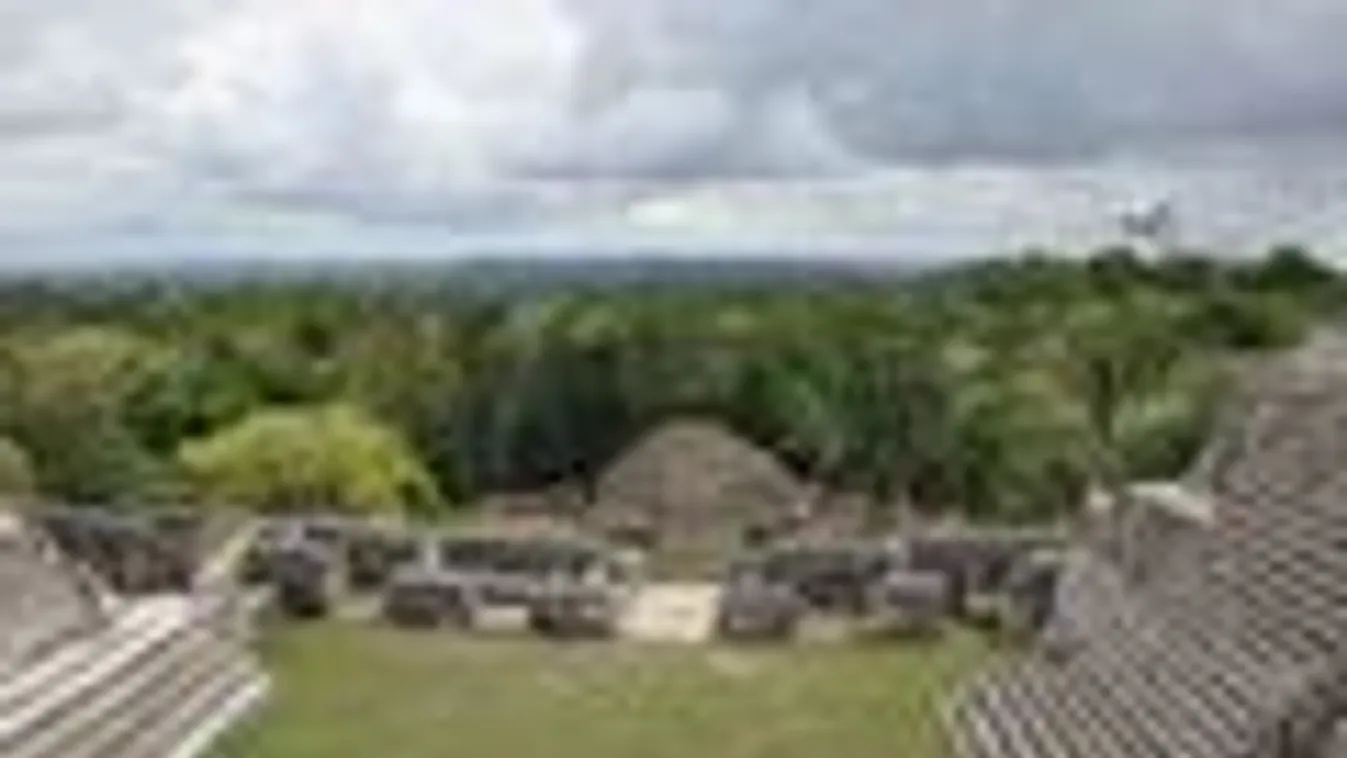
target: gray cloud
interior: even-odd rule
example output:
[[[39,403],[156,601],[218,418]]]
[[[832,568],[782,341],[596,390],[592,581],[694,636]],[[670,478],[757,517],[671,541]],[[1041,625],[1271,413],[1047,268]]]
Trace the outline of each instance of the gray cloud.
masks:
[[[222,199],[344,209],[361,218],[519,222],[596,211],[538,188],[568,179],[645,183],[844,176],[931,157],[992,156],[1039,160],[1128,143],[1161,142],[1190,135],[1339,130],[1347,125],[1347,9],[1337,0],[1134,0],[1130,3],[1084,3],[1074,0],[400,0],[127,0],[113,4],[92,0],[0,1],[0,201],[35,193],[44,218],[107,193],[123,208],[127,196],[159,199],[189,192]],[[651,189],[597,193],[618,206]],[[38,140],[45,144],[41,160],[23,157]]]
[[[732,5],[705,0],[675,3],[658,0],[575,0],[576,12],[591,19],[586,98],[598,101],[653,79],[714,81],[748,99],[788,82],[808,86],[840,135],[884,158],[903,159],[929,154],[1068,152],[1130,138],[1155,139],[1187,133],[1298,128],[1336,129],[1347,123],[1347,58],[1339,42],[1347,28],[1347,9],[1332,0],[1197,2],[1080,3],[1073,0],[833,0],[823,3],[800,0],[743,0]]]

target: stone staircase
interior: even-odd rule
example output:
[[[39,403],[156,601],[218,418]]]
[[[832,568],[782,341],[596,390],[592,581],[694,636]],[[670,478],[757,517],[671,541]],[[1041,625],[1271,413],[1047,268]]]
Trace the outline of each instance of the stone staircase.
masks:
[[[221,733],[262,703],[270,685],[247,649],[235,597],[225,592],[213,591],[189,595],[163,595],[108,603],[106,612],[95,614],[88,611],[93,599],[71,593],[61,597],[55,588],[70,585],[64,569],[15,544],[0,545],[0,638],[26,640],[0,675],[0,754],[8,758],[193,758],[203,753]],[[41,646],[30,641],[50,640]]]
[[[1098,567],[1110,561],[1085,543],[1085,568],[1077,571],[1079,601],[1061,610],[1085,620],[1080,649],[1059,663],[1038,657],[1003,665],[970,685],[948,714],[959,758],[1285,758],[1330,758],[1329,736],[1347,701],[1347,499],[1347,375],[1337,363],[1329,370],[1302,363],[1297,372],[1283,372],[1241,424],[1228,426],[1240,439],[1221,439],[1185,480],[1184,497],[1191,503],[1205,496],[1212,502],[1210,527],[1181,534],[1177,547],[1153,532],[1133,533],[1132,564],[1118,567],[1126,581],[1123,590]]]
[[[983,736],[966,749],[965,756],[1186,756],[1254,756],[1269,719],[1277,718],[1280,699],[1291,696],[1303,676],[1326,665],[1347,628],[1343,589],[1331,585],[1347,586],[1347,553],[1339,548],[1347,534],[1347,520],[1340,518],[1328,525],[1322,520],[1296,513],[1289,519],[1303,524],[1263,543],[1258,553],[1238,561],[1212,561],[1211,569],[1162,585],[1115,608],[1105,627],[1093,629],[1084,649],[1061,665],[1034,660],[995,674],[978,686],[955,714],[957,730]]]
[[[96,628],[102,622],[100,610],[81,595],[75,583],[42,562],[34,560],[29,544],[12,533],[0,545],[0,681],[15,667]]]

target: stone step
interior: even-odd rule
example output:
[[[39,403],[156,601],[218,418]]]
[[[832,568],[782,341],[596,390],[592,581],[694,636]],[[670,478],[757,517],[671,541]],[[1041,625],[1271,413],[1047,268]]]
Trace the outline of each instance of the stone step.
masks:
[[[1178,746],[1190,749],[1178,755],[1205,754],[1212,742],[1229,737],[1225,727],[1246,710],[1247,698],[1229,684],[1220,661],[1210,662],[1197,650],[1183,650],[1181,641],[1146,640],[1139,630],[1108,635],[1041,685],[1037,699],[1058,714],[1059,728],[1076,747],[1074,755],[1164,755]],[[1032,680],[1037,672],[1024,673]]]
[[[1347,627],[1347,567],[1339,564],[1338,556],[1317,555],[1308,551],[1296,556],[1281,556],[1257,565],[1257,573],[1235,590],[1245,601],[1248,612],[1239,634],[1274,638],[1291,660],[1321,652],[1331,652]]]
[[[1178,647],[1191,647],[1203,652],[1220,650],[1219,655],[1232,680],[1241,684],[1256,680],[1266,675],[1267,670],[1285,662],[1280,650],[1275,644],[1264,639],[1242,639],[1230,634],[1233,625],[1237,624],[1243,609],[1229,610],[1230,603],[1224,599],[1214,599],[1197,596],[1183,602],[1149,606],[1145,612],[1152,623],[1162,625],[1169,630],[1170,637]]]
[[[1226,744],[1237,744],[1244,735],[1243,726],[1255,715],[1253,709],[1265,672],[1244,661],[1244,653],[1227,644],[1222,649],[1215,639],[1196,640],[1184,634],[1165,634],[1145,608],[1116,616],[1118,623],[1094,641],[1091,647],[1063,667],[1018,674],[1028,681],[1002,686],[1003,691],[995,694],[1000,712],[1010,716],[988,715],[985,706],[972,708],[963,721],[983,736],[968,741],[984,746],[995,733],[1014,733],[1014,725],[990,723],[1001,717],[1037,723],[1040,732],[1055,730],[1062,734],[1037,738],[1067,756],[1105,756],[1164,755],[1176,745],[1187,746],[1187,754],[1204,755]],[[1044,713],[1025,713],[1037,707]]]
[[[1286,657],[1293,659],[1332,649],[1347,626],[1347,563],[1342,559],[1347,556],[1334,542],[1306,542],[1277,549],[1267,549],[1243,561],[1222,582],[1225,590],[1245,607],[1244,617],[1237,631],[1243,637],[1265,637],[1282,649]]]
[[[1247,735],[1244,729],[1256,715],[1262,672],[1236,662],[1240,654],[1210,643],[1195,646],[1182,636],[1158,634],[1150,639],[1138,638],[1143,648],[1135,655],[1124,655],[1110,672],[1117,687],[1130,689],[1138,693],[1141,706],[1136,715],[1138,729],[1151,737],[1149,749],[1153,754],[1189,755],[1222,754],[1243,742]],[[1100,686],[1108,687],[1108,681],[1100,679]]]
[[[1221,648],[1225,666],[1235,678],[1245,681],[1268,677],[1270,672],[1289,669],[1295,665],[1288,648],[1286,634],[1281,629],[1262,629],[1251,626],[1250,618],[1264,611],[1227,591],[1216,591],[1196,596],[1186,603],[1157,606],[1151,614],[1163,619],[1177,637],[1200,648]]]
[[[96,608],[78,591],[74,580],[65,569],[24,544],[0,544],[0,678],[6,678],[69,639],[93,628],[99,620]]]
[[[1037,756],[1044,758],[1076,758],[1076,749],[1066,742],[1069,734],[1058,725],[1059,712],[1054,704],[1045,699],[1042,679],[1025,671],[1017,671],[1013,675],[1004,677],[992,685],[988,706],[1009,738],[1008,743],[1014,750],[1014,755]]]
[[[1317,605],[1316,597],[1300,595],[1305,584],[1297,585],[1286,581],[1286,571],[1298,572],[1302,568],[1295,562],[1282,565],[1275,551],[1267,550],[1259,560],[1240,560],[1235,565],[1235,570],[1226,574],[1211,571],[1195,592],[1189,592],[1190,597],[1180,600],[1171,594],[1153,605],[1152,612],[1165,618],[1170,625],[1192,637],[1211,639],[1215,635],[1265,661],[1287,661],[1287,642],[1303,620],[1294,616],[1306,608],[1306,603]],[[1278,619],[1272,626],[1260,622],[1267,618]],[[1333,588],[1329,596],[1341,595],[1341,588]],[[1316,616],[1309,621],[1318,624]]]
[[[1155,545],[1168,544],[1162,525],[1139,521],[1125,525],[1135,541],[1130,557],[1155,580],[1130,588],[1128,601],[1095,615],[1089,645],[1060,665],[1031,664],[972,690],[949,717],[960,758],[1134,758],[1138,757],[1233,758],[1250,754],[1271,716],[1277,695],[1326,661],[1347,634],[1347,514],[1339,497],[1338,472],[1344,452],[1344,404],[1317,389],[1307,395],[1294,388],[1280,393],[1275,404],[1257,409],[1260,417],[1243,419],[1242,439],[1220,438],[1189,480],[1200,481],[1219,464],[1224,468],[1214,528],[1183,542],[1183,556]],[[1084,581],[1080,590],[1088,595],[1074,609],[1081,616],[1107,589],[1107,583]],[[1218,462],[1223,443],[1237,455]],[[1110,542],[1104,534],[1097,546],[1103,550]]]
[[[1026,707],[1032,702],[1040,712],[1037,716],[1045,730],[1049,730],[1064,756],[1097,756],[1101,758],[1114,758],[1115,752],[1111,746],[1115,739],[1096,717],[1096,713],[1089,709],[1086,699],[1073,693],[1071,697],[1063,697],[1059,672],[1031,665],[1019,672],[1015,680]]]
[[[1147,732],[1135,728],[1135,720],[1147,711],[1132,683],[1115,681],[1109,689],[1099,689],[1099,681],[1087,679],[1088,685],[1071,684],[1103,667],[1080,667],[1083,673],[1072,679],[1064,677],[1057,687],[1056,706],[1071,720],[1064,729],[1075,730],[1075,724],[1086,724],[1088,728],[1079,730],[1090,739],[1082,749],[1077,751],[1078,755],[1113,756],[1122,750],[1124,755],[1138,755],[1151,753]],[[1099,650],[1091,653],[1091,660],[1104,654],[1110,642],[1101,642]],[[1077,673],[1074,666],[1071,673]]]
[[[0,689],[0,746],[44,723],[58,719],[110,679],[126,675],[153,658],[165,643],[179,633],[187,622],[190,610],[187,602],[177,599],[143,601],[136,604],[103,633],[72,643],[40,664],[23,672]]]
[[[972,747],[972,754],[978,756],[1015,756],[1015,746],[1026,743],[1014,735],[1018,725],[1004,717],[997,696],[999,677],[982,677],[963,697],[960,725],[967,725],[971,728],[962,735],[963,739],[955,741],[955,745],[964,744]]]
[[[986,678],[982,683],[978,696],[978,706],[990,731],[995,737],[998,748],[1008,754],[1037,754],[1041,749],[1041,741],[1037,734],[1038,714],[1030,713],[1027,718],[1021,711],[1028,705],[1033,705],[1025,698],[1017,696],[1011,690],[1019,673],[1018,666]]]
[[[949,742],[948,751],[952,758],[995,758],[1002,753],[997,736],[988,723],[975,686],[961,692],[948,703],[942,713],[942,723]]]
[[[188,627],[161,646],[153,657],[134,670],[105,679],[101,688],[88,693],[77,707],[65,710],[61,718],[45,722],[14,743],[12,750],[7,753],[15,758],[73,758],[111,755],[111,745],[128,730],[153,721],[154,714],[167,710],[188,686],[217,675],[239,657],[213,639],[210,630]]]
[[[227,650],[219,649],[200,655],[201,659],[181,668],[176,674],[144,699],[135,702],[115,720],[107,721],[86,740],[75,743],[61,758],[119,758],[127,754],[142,737],[169,723],[176,721],[182,709],[200,693],[223,685],[237,686],[236,673],[240,661]]]
[[[1344,527],[1342,515],[1331,510],[1331,504],[1321,504],[1308,501],[1303,496],[1295,498],[1275,498],[1261,504],[1237,520],[1232,519],[1221,525],[1214,534],[1220,541],[1222,552],[1242,556],[1248,551],[1258,551],[1272,548],[1288,540],[1321,538],[1324,530],[1341,536]]]
[[[270,688],[269,680],[245,659],[235,659],[229,668],[206,681],[204,685],[178,700],[172,713],[152,728],[144,730],[121,750],[106,758],[199,758],[228,730],[235,727],[262,704]]]
[[[1320,440],[1303,437],[1283,441],[1277,451],[1264,450],[1259,459],[1241,463],[1228,477],[1224,494],[1230,515],[1256,513],[1258,504],[1279,501],[1295,500],[1307,490],[1307,484],[1320,477],[1322,472],[1331,471],[1336,455],[1325,457],[1321,450],[1335,451],[1336,439]]]
[[[993,701],[993,690],[1002,678],[1018,670],[1019,664],[1008,666],[1001,664],[978,675],[976,679],[965,685],[947,712],[948,723],[953,727],[952,744],[958,758],[997,758],[1012,754],[1014,740]]]

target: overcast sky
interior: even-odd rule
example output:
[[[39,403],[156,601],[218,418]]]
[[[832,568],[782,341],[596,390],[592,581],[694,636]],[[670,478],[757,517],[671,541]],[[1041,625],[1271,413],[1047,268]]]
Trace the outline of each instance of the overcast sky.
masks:
[[[550,219],[587,218],[668,192],[667,183],[734,178],[776,182],[861,177],[932,159],[997,160],[1024,163],[1082,159],[1103,148],[1196,138],[1339,133],[1347,123],[1347,2],[1331,0],[714,0],[0,0],[0,235],[32,241],[48,234],[163,233],[184,228],[349,235],[370,224],[438,224],[448,229],[496,228]]]

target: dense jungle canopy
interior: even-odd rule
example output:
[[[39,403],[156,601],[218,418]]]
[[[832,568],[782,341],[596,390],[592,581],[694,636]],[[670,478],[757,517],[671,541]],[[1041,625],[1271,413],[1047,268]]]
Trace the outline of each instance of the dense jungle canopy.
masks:
[[[168,500],[223,499],[265,509],[306,495],[353,510],[405,508],[422,515],[467,506],[488,493],[569,485],[588,488],[626,445],[663,420],[692,415],[711,418],[772,451],[796,473],[832,489],[943,514],[1011,521],[1046,518],[1071,509],[1091,482],[1170,476],[1183,468],[1201,444],[1243,355],[1292,344],[1339,316],[1347,280],[1299,248],[1281,247],[1254,261],[1228,262],[1197,254],[1148,263],[1126,249],[1105,250],[1086,258],[1026,255],[898,276],[805,277],[802,281],[734,277],[693,283],[654,278],[610,286],[466,287],[450,267],[405,277],[253,278],[207,283],[171,276],[66,283],[20,278],[0,283],[0,452],[3,486],[55,499],[134,505]]]

